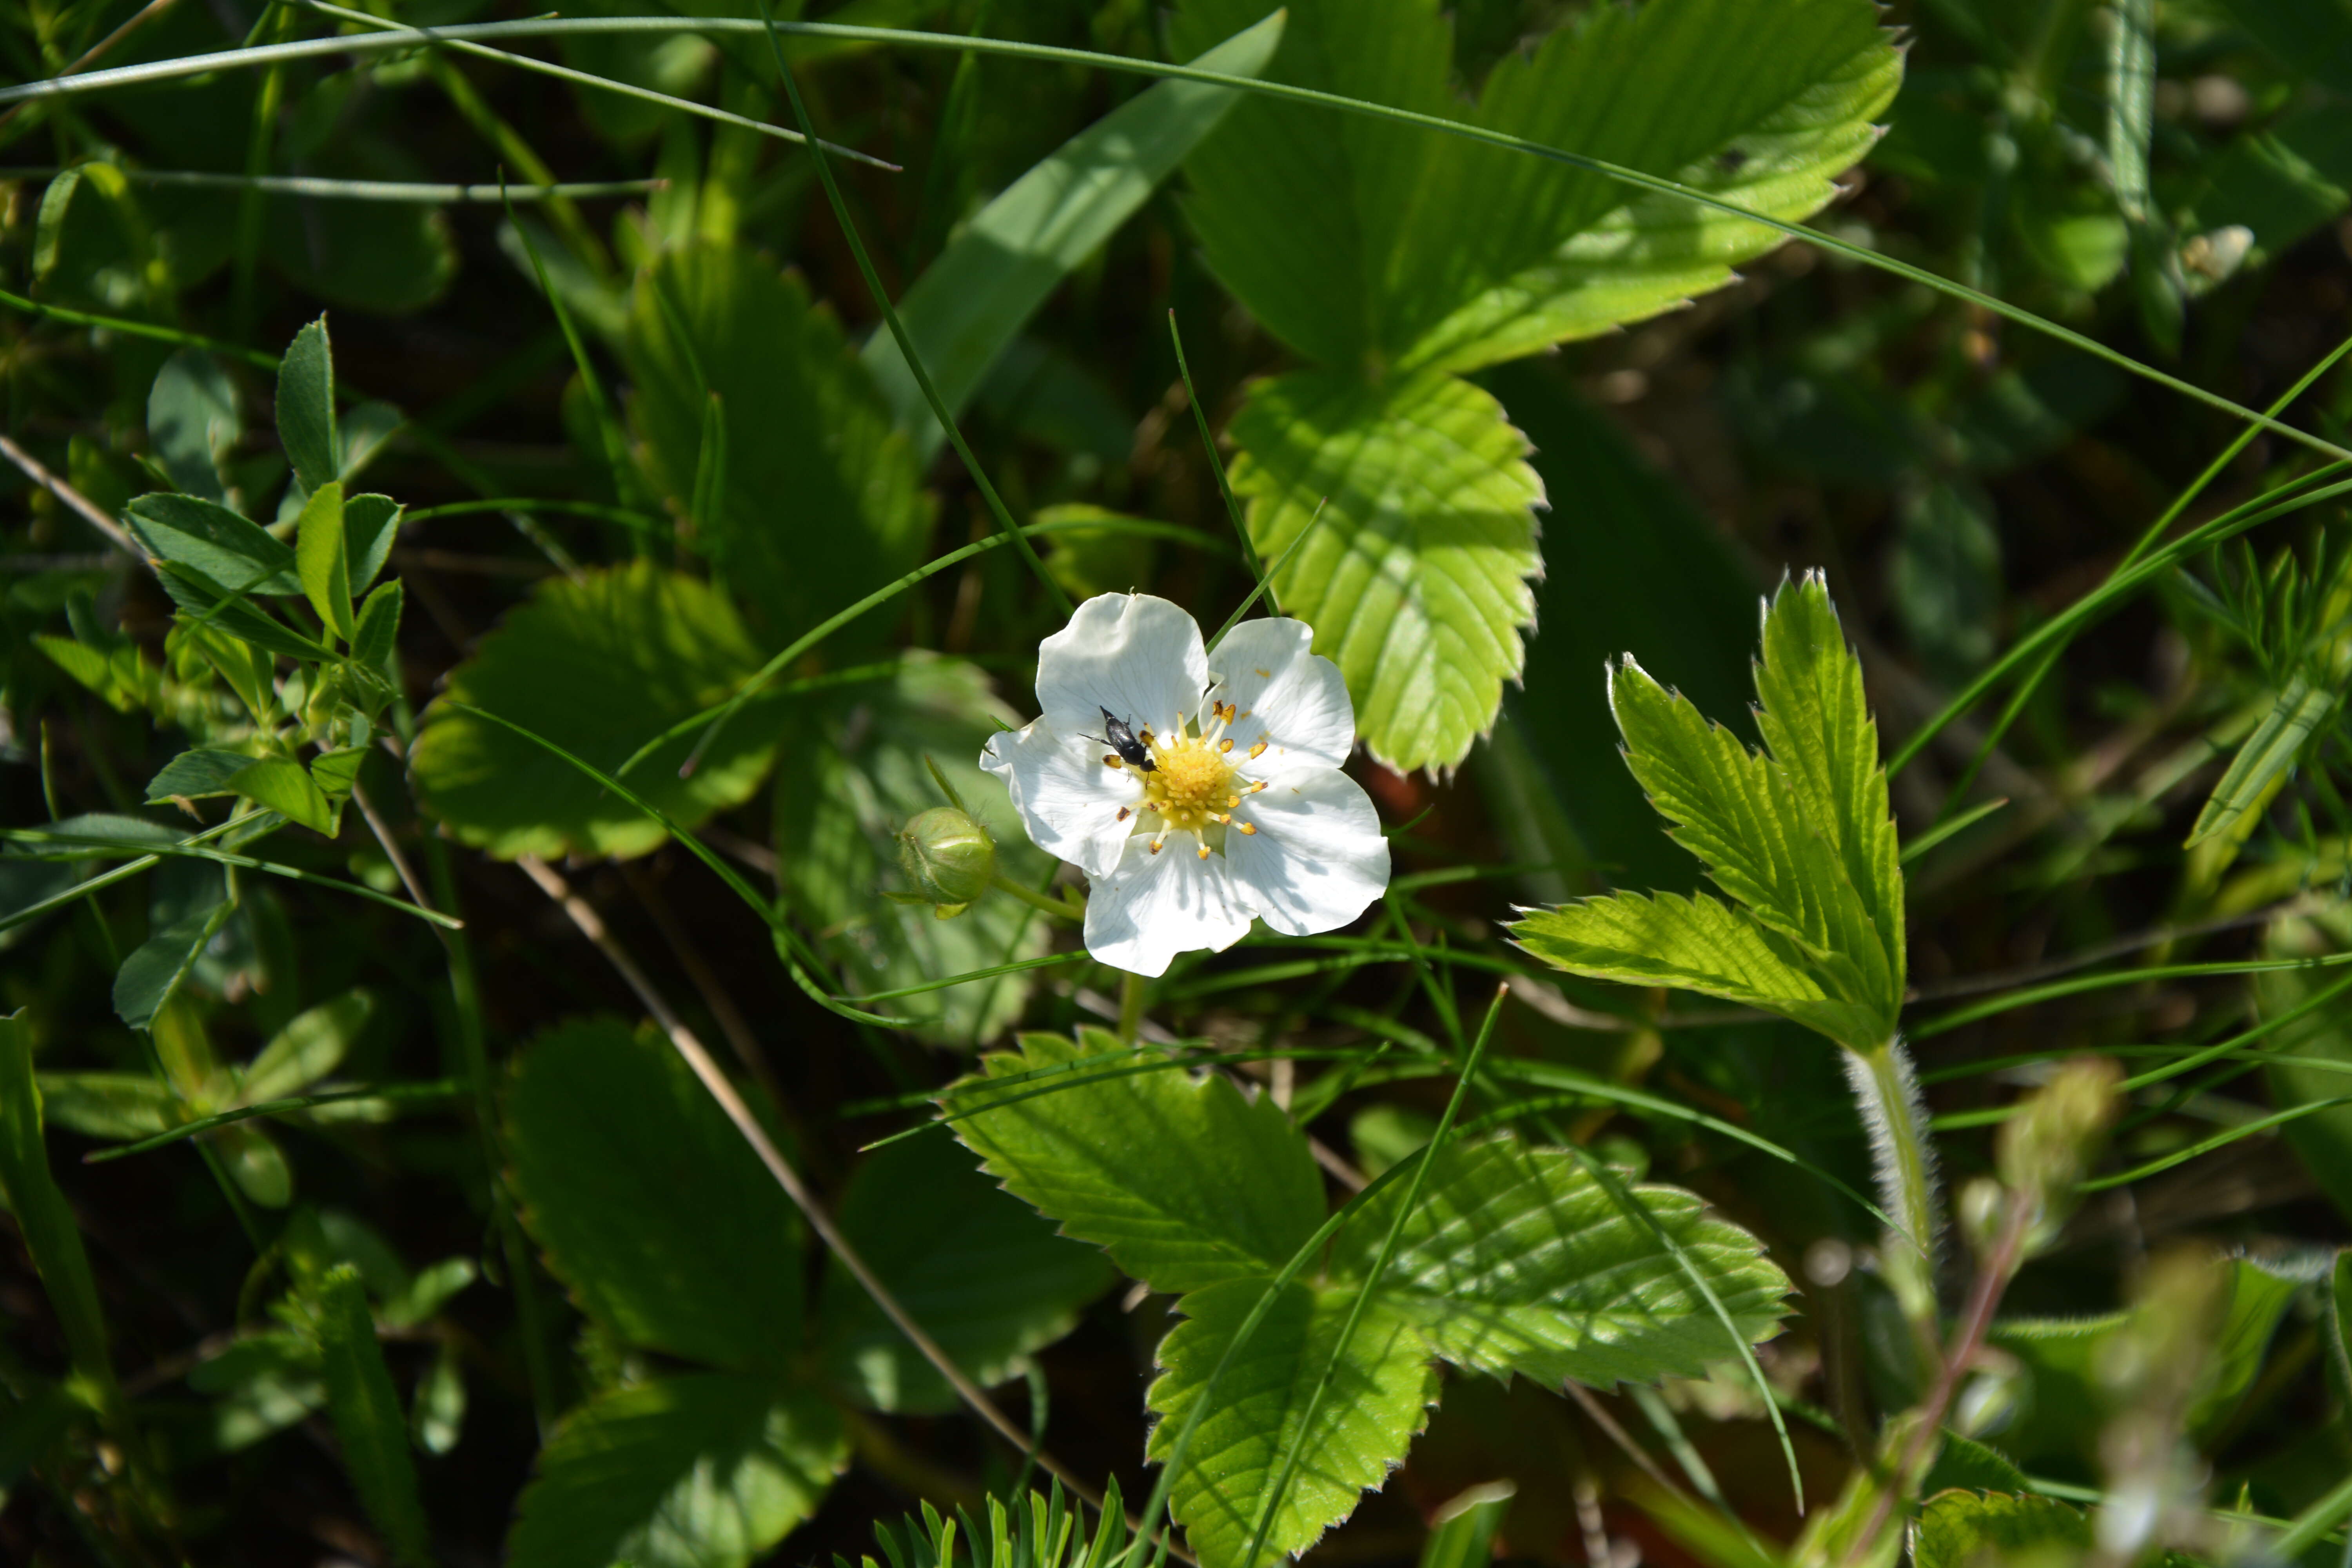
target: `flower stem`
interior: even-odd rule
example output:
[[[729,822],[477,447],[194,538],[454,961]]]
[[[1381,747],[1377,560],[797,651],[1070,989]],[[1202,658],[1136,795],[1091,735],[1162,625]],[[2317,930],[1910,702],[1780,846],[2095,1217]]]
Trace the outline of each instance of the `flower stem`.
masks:
[[[1148,983],[1144,976],[1129,973],[1123,976],[1118,1035],[1120,1042],[1132,1046],[1137,1039],[1141,1022]]]
[[[1000,873],[992,876],[992,886],[1045,913],[1064,919],[1076,921],[1083,918],[1083,909],[1066,900],[1052,899],[1034,889],[1023,886]]]
[[[1924,1106],[1909,1058],[1898,1034],[1873,1050],[1847,1052],[1846,1069],[1872,1142],[1881,1203],[1893,1223],[1881,1248],[1885,1278],[1931,1366],[1938,1357],[1938,1325],[1935,1282],[1939,1225],[1933,1154],[1927,1136]]]

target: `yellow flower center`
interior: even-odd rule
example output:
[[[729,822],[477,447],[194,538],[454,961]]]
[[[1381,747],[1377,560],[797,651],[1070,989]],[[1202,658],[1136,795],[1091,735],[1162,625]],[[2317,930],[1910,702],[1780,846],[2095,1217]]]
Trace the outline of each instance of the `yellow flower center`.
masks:
[[[1157,771],[1141,775],[1147,795],[1140,810],[1159,814],[1166,830],[1196,831],[1230,809],[1234,795],[1234,770],[1218,745],[1199,736],[1181,733],[1173,739],[1155,738],[1150,748]]]

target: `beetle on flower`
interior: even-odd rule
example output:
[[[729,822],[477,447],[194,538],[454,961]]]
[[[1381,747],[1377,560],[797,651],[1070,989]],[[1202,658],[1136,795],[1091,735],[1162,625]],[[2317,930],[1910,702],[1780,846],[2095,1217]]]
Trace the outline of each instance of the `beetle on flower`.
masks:
[[[1283,934],[1307,935],[1344,926],[1386,889],[1391,859],[1371,800],[1340,768],[1354,742],[1354,711],[1338,667],[1310,651],[1311,627],[1293,618],[1265,618],[1234,626],[1212,657],[1192,616],[1170,601],[1148,595],[1102,595],[1081,604],[1068,626],[1040,644],[1036,689],[1042,715],[1024,728],[992,737],[979,763],[1002,778],[1033,840],[1086,871],[1093,884],[1085,922],[1085,944],[1099,961],[1146,977],[1162,974],[1178,952],[1230,947],[1257,918]],[[1096,736],[1129,734],[1153,764],[1148,771]]]

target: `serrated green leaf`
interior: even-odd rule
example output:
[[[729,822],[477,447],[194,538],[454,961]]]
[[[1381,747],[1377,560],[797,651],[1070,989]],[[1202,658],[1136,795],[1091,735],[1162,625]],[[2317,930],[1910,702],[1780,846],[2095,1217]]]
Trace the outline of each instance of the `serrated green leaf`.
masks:
[[[782,1369],[796,1355],[803,1307],[797,1214],[730,1122],[666,1044],[607,1018],[571,1022],[541,1036],[523,1051],[505,1093],[509,1141],[525,1223],[590,1317],[632,1342],[722,1368]]]
[[[340,466],[336,431],[333,370],[326,318],[322,316],[298,331],[281,360],[276,396],[276,420],[280,444],[299,482],[305,491],[313,492],[340,478]]]
[[[630,314],[626,355],[635,391],[629,408],[648,477],[681,515],[690,515],[709,395],[719,394],[726,426],[726,482],[711,534],[693,542],[743,601],[760,637],[779,644],[917,565],[931,516],[907,441],[830,310],[812,304],[804,286],[745,247],[697,245],[668,252],[639,279]],[[884,640],[889,618],[872,616],[831,640],[834,648]]]
[[[1796,583],[1784,582],[1766,609],[1755,679],[1761,706],[1756,718],[1776,767],[1794,792],[1801,816],[1815,836],[1830,844],[1877,939],[1885,990],[1881,997],[1889,1024],[1901,1006],[1906,963],[1904,879],[1876,728],[1868,708],[1859,659],[1847,645],[1822,574],[1811,571]]]
[[[1056,1235],[1051,1223],[997,1186],[954,1140],[936,1132],[875,1150],[854,1173],[835,1215],[841,1230],[899,1302],[978,1384],[990,1387],[1017,1374],[1028,1354],[1069,1331],[1081,1307],[1110,1287],[1115,1273],[1100,1252]],[[876,1409],[940,1414],[957,1407],[958,1396],[845,1270],[829,1268],[820,1299],[823,1364],[834,1384]]]
[[[371,1519],[387,1540],[394,1560],[404,1567],[431,1563],[430,1534],[421,1503],[403,1415],[357,1270],[345,1264],[330,1270],[319,1283],[317,1329],[321,1352],[320,1363],[342,1464]]]
[[[304,594],[330,630],[348,642],[353,630],[351,574],[344,531],[342,492],[340,482],[331,482],[314,490],[305,502],[298,522],[296,558]]]
[[[1249,1103],[1222,1077],[1193,1078],[1182,1070],[1132,1071],[1138,1058],[1106,1031],[1084,1030],[1076,1040],[1039,1034],[1022,1036],[1019,1049],[983,1058],[982,1076],[966,1079],[940,1097],[942,1109],[962,1116],[954,1131],[1011,1192],[1060,1222],[1063,1233],[1104,1247],[1122,1269],[1160,1291],[1190,1291],[1224,1280],[1270,1275],[1281,1268],[1326,1217],[1322,1186],[1303,1138],[1268,1097]],[[1000,1089],[992,1079],[1076,1063],[1066,1073]]]
[[[1296,1282],[1284,1287],[1256,1331],[1227,1369],[1170,1491],[1170,1508],[1205,1568],[1243,1568],[1243,1557],[1356,1298],[1353,1289],[1320,1289]],[[1361,1491],[1379,1486],[1402,1458],[1436,1390],[1421,1337],[1408,1319],[1377,1300],[1366,1306],[1300,1448],[1300,1463],[1266,1531],[1265,1548],[1277,1556],[1301,1552],[1352,1510]],[[1177,1305],[1185,1319],[1162,1341],[1148,1403],[1158,1415],[1146,1457],[1163,1463],[1213,1369],[1271,1280],[1240,1277],[1187,1294]]]
[[[1952,1488],[1965,1488],[1972,1490],[2021,1492],[2027,1489],[2027,1476],[2012,1462],[1993,1447],[1947,1428],[1940,1434],[1941,1449],[1920,1486],[1920,1496],[1930,1497]]]
[[[1433,1352],[1457,1364],[1495,1374],[1515,1373],[1549,1386],[1568,1379],[1598,1386],[1702,1375],[1706,1365],[1739,1352],[1660,1234],[1673,1238],[1751,1343],[1777,1332],[1790,1284],[1750,1234],[1704,1212],[1698,1199],[1679,1189],[1654,1185],[1630,1189],[1650,1217],[1628,1212],[1568,1150],[1530,1148],[1505,1134],[1444,1147],[1402,1229],[1391,1270],[1377,1286],[1381,1303],[1420,1327]],[[1339,1278],[1365,1279],[1394,1219],[1404,1189],[1393,1184],[1370,1195],[1332,1240],[1331,1267]]]
[[[2319,725],[2344,700],[2341,687],[2317,683],[2300,668],[2289,679],[2254,731],[2238,751],[2200,812],[2186,847],[2192,847],[2235,826],[2246,814],[2263,805],[2301,756],[2304,747]]]
[[[881,889],[906,889],[897,864],[898,835],[911,816],[944,803],[926,762],[939,766],[998,845],[998,870],[1017,882],[1034,887],[1054,862],[1031,844],[999,780],[982,773],[973,762],[999,722],[1010,727],[1019,718],[992,689],[986,675],[968,663],[909,653],[889,677],[799,700],[787,713],[774,795],[774,826],[782,889],[804,924],[823,931],[848,994],[893,989],[1041,955],[1051,944],[1051,925],[1027,906],[1005,897],[987,897],[961,916],[942,921],[929,909],[882,900]],[[993,1039],[1019,1019],[1033,986],[1017,973],[904,998],[887,1005],[891,1014],[916,1019],[925,1038],[960,1047]]]
[[[1739,911],[1709,895],[1623,894],[1595,898],[1530,913],[1511,927],[1515,938],[1528,952],[1567,972],[1629,984],[1685,989],[1777,1013],[1844,1043],[1884,1041],[1875,1012],[1828,995],[1789,948]]]
[[[355,988],[328,1002],[304,1011],[280,1029],[244,1069],[242,1097],[249,1104],[298,1094],[335,1069],[347,1055],[373,1012],[373,997],[366,989]]]
[[[331,836],[337,826],[337,812],[303,765],[286,758],[267,758],[250,762],[226,781],[226,788],[315,831]]]
[[[1929,1500],[1920,1519],[1914,1546],[1915,1568],[1991,1568],[2012,1562],[2073,1563],[2083,1560],[2093,1545],[2091,1521],[2083,1510],[2060,1500],[2033,1494],[1979,1493],[1956,1489]]]
[[[1455,765],[1492,721],[1506,681],[1522,669],[1521,633],[1535,618],[1531,578],[1539,572],[1535,510],[1544,503],[1543,487],[1527,462],[1528,445],[1491,395],[1462,380],[1425,374],[1369,387],[1342,374],[1308,371],[1258,384],[1231,427],[1240,450],[1231,472],[1234,493],[1249,499],[1248,527],[1262,559],[1276,561],[1312,522],[1316,531],[1275,578],[1283,609],[1315,626],[1314,648],[1340,667],[1355,705],[1358,728],[1372,754],[1398,771]]]
[[[1269,329],[1312,360],[1374,378],[1393,370],[1474,368],[1658,312],[1730,279],[1730,268],[1780,244],[1779,233],[1672,198],[1639,196],[1603,175],[1454,139],[1297,105],[1255,100],[1239,108],[1186,163],[1195,191],[1188,207],[1213,271]],[[1900,58],[1867,0],[1814,0],[1762,7],[1739,0],[1685,0],[1594,12],[1495,68],[1475,108],[1465,109],[1448,83],[1453,42],[1435,0],[1299,0],[1270,74],[1276,79],[1451,118],[1680,181],[1764,214],[1792,220],[1817,210],[1833,195],[1832,176],[1862,157],[1900,78]],[[1176,53],[1200,48],[1255,17],[1254,0],[1187,0],[1171,31]]]
[[[729,602],[709,586],[646,561],[546,583],[530,602],[514,610],[446,679],[449,697],[511,720],[604,769],[618,768],[650,736],[724,700],[761,659]],[[661,844],[667,830],[547,751],[497,725],[442,708],[431,711],[410,761],[425,807],[463,840],[499,856],[641,855]],[[677,774],[696,739],[685,736],[655,752],[627,775],[630,787],[687,827],[750,796],[768,769],[774,742],[773,706],[757,700],[721,731],[689,777]]]
[[[0,1016],[0,1189],[63,1334],[74,1371],[108,1403],[119,1398],[108,1348],[108,1331],[87,1256],[68,1205],[50,1171],[43,1136],[43,1102],[32,1070],[32,1042],[24,1010]]]
[[[961,414],[1000,354],[1066,277],[1093,256],[1235,103],[1237,91],[1202,83],[1169,79],[1146,89],[1077,134],[1020,176],[978,213],[898,302],[899,318],[950,415]],[[916,464],[925,467],[946,437],[890,332],[882,330],[870,339],[862,357],[900,427],[911,433]],[[1198,68],[1244,78],[1259,74],[1281,37],[1285,19],[1278,11],[1243,29],[1191,63]]]
[[[146,418],[150,445],[157,459],[181,491],[205,500],[226,504],[227,497],[220,476],[219,458],[238,440],[242,430],[235,385],[216,360],[204,351],[190,346],[173,353],[157,374],[147,399]]]
[[[568,1415],[540,1455],[536,1475],[522,1494],[506,1559],[512,1568],[588,1568],[625,1562],[636,1568],[738,1568],[765,1552],[814,1510],[847,1459],[847,1441],[838,1415],[813,1394],[733,1374],[672,1375],[598,1395]]]
[[[123,523],[151,557],[188,566],[222,590],[248,595],[287,595],[303,591],[294,551],[259,526],[221,505],[194,496],[159,492],[136,498],[124,510]]]

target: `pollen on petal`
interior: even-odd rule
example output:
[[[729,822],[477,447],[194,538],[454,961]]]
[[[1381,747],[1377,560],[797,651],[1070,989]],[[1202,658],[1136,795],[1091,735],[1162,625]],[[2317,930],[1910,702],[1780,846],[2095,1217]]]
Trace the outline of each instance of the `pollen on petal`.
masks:
[[[1234,743],[1232,739],[1228,738],[1222,741],[1219,745],[1220,753],[1230,752]]]
[[[1247,754],[1249,758],[1255,759],[1261,755],[1267,748],[1268,742],[1262,740],[1254,744]]]
[[[1106,754],[1103,759],[1105,765],[1113,770],[1122,769],[1122,760],[1115,754]]]
[[[1116,821],[1124,822],[1132,815],[1132,807],[1121,806],[1118,811],[1115,819]]]

